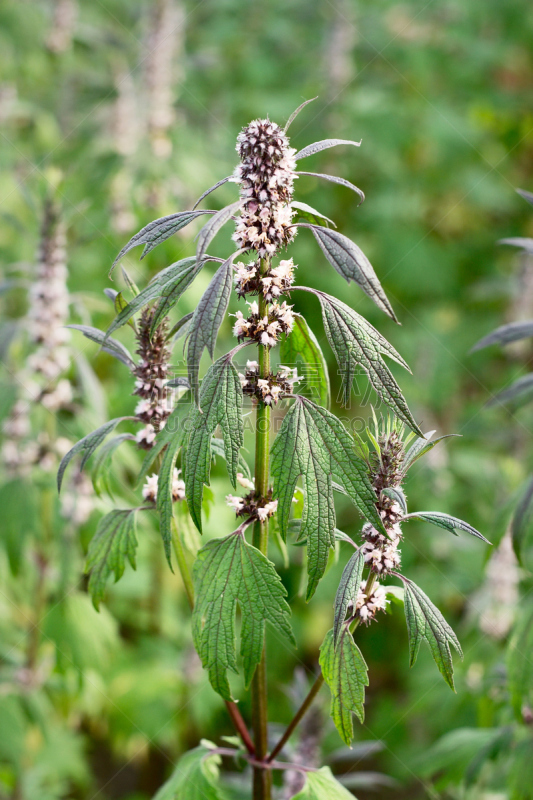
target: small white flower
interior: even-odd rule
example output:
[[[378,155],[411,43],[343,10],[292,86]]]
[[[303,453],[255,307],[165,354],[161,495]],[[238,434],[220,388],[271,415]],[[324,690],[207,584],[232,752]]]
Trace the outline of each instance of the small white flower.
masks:
[[[146,481],[142,489],[142,495],[144,499],[150,502],[155,503],[157,499],[158,483],[158,476],[155,474],[151,474],[153,475],[147,476]]]
[[[242,473],[238,472],[236,478],[237,476],[237,482],[244,488],[251,490],[255,489],[254,481],[247,478]]]

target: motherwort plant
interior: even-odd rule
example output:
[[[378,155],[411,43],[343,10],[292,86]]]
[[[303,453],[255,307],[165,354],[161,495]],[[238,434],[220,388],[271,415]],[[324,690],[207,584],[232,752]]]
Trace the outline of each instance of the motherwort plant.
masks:
[[[296,170],[299,162],[332,146],[361,144],[330,138],[295,152],[286,133],[303,103],[283,128],[265,118],[250,122],[237,137],[238,167],[203,195],[192,210],[176,213],[148,224],[120,252],[117,261],[133,247],[144,244],[143,256],[195,219],[208,218],[197,239],[197,253],[166,268],[127,304],[121,297],[115,300],[118,315],[107,332],[81,330],[130,366],[137,379],[135,391],[142,398],[133,417],[114,419],[78,443],[63,459],[58,480],[76,452],[86,461],[119,422],[136,420],[144,425],[136,443],[147,450],[142,470],[143,481],[152,469],[142,509],[157,505],[162,539],[169,564],[173,547],[192,610],[193,639],[214,690],[223,697],[243,745],[219,747],[205,742],[182,758],[158,798],[199,796],[221,798],[218,769],[221,757],[238,755],[253,772],[253,798],[264,800],[272,796],[272,776],[277,770],[298,769],[306,774],[298,799],[351,797],[328,768],[317,769],[283,760],[283,748],[325,680],[331,692],[331,714],[343,741],[352,742],[354,713],[362,721],[368,669],[352,635],[359,624],[375,620],[393,594],[404,601],[412,664],[424,638],[444,678],[453,689],[453,671],[450,644],[460,653],[457,637],[424,592],[400,572],[404,523],[416,517],[453,532],[459,529],[484,538],[468,524],[440,512],[408,513],[403,484],[408,468],[437,443],[421,432],[383,356],[407,368],[405,361],[375,328],[343,301],[296,281],[297,266],[284,252],[300,231],[314,236],[329,264],[349,282],[354,281],[391,319],[397,319],[370,263],[356,244],[330,226],[321,213],[294,199],[294,182],[300,176],[311,175],[345,186],[364,200],[363,192],[344,178]],[[266,623],[294,644],[286,591],[269,555],[269,524],[274,516],[281,538],[306,547],[307,600],[311,600],[339,540],[353,551],[344,569],[334,605],[331,628],[320,650],[320,676],[279,742],[271,742],[268,729]],[[343,375],[344,399],[348,402],[355,373],[362,369],[392,416],[374,420],[367,441],[351,434],[330,410],[327,368],[317,340],[293,301],[304,291],[313,294],[320,304],[326,336]],[[177,500],[201,534],[204,485],[209,484],[212,456],[224,457],[235,494],[227,496],[239,523],[230,535],[211,539],[192,557],[172,513]],[[127,557],[134,566],[136,543],[132,509],[120,509],[105,517],[89,549],[90,588],[97,603],[112,571],[119,579]],[[200,360],[205,348],[213,360],[217,336],[233,291],[245,302],[234,318],[235,348],[216,360],[199,383]],[[166,318],[200,271],[212,262],[220,263],[196,309],[172,325]],[[170,380],[165,368],[172,343],[185,333],[189,404],[170,402],[179,380]],[[363,520],[358,542],[336,529],[335,493],[347,496]],[[239,186],[239,199],[217,212],[196,209],[201,200],[227,181]],[[242,670],[245,688],[252,691],[251,732],[238,710],[227,675]],[[246,396],[255,411],[255,459],[252,471],[240,452],[244,442],[243,405]],[[238,249],[226,261],[207,254],[207,249],[224,224],[235,225],[233,237]],[[139,365],[110,334],[128,322],[136,330]],[[308,387],[294,368],[296,356],[315,370],[318,386]],[[286,411],[280,430],[273,439],[271,412],[276,405]],[[240,607],[240,659],[236,650],[236,606]],[[237,357],[247,361],[240,373],[233,362]],[[176,480],[183,480],[183,492],[177,491]],[[183,477],[176,476],[178,458]]]

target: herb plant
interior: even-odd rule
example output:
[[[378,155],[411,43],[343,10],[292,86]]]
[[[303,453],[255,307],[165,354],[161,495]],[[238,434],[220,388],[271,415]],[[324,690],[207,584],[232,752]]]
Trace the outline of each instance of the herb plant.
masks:
[[[362,721],[368,668],[353,636],[359,624],[370,624],[393,598],[404,603],[412,665],[424,639],[443,677],[453,690],[453,667],[450,645],[462,654],[454,632],[425,593],[401,572],[402,524],[412,519],[427,521],[452,533],[461,530],[488,541],[466,522],[437,511],[408,512],[403,484],[410,467],[445,436],[433,440],[419,428],[384,357],[408,369],[404,360],[373,326],[341,300],[304,285],[295,285],[296,264],[284,254],[300,229],[313,235],[329,264],[349,282],[353,281],[394,321],[396,317],[371,264],[357,245],[341,233],[320,212],[293,199],[295,178],[309,174],[345,186],[364,200],[363,192],[344,178],[296,170],[297,163],[336,145],[360,146],[360,142],[326,139],[295,152],[286,133],[304,104],[295,111],[283,129],[267,119],[253,120],[237,137],[238,167],[201,196],[193,209],[155,220],[136,234],[120,252],[115,263],[136,245],[144,245],[143,256],[194,220],[208,217],[197,238],[197,253],[160,271],[141,292],[125,274],[132,300],[108,289],[118,314],[107,332],[84,326],[74,326],[127,366],[135,377],[134,394],[141,398],[132,416],[113,419],[77,443],[63,459],[58,474],[59,488],[69,461],[80,453],[83,466],[96,450],[97,470],[108,470],[112,452],[130,438],[146,453],[141,472],[143,502],[135,508],[117,509],[103,517],[88,551],[89,590],[96,606],[104,597],[108,577],[121,578],[127,559],[135,567],[137,513],[157,509],[164,549],[170,567],[177,562],[191,608],[193,640],[213,688],[225,701],[239,737],[221,748],[206,741],[183,757],[156,798],[222,797],[218,766],[222,757],[232,757],[253,772],[253,798],[263,800],[272,797],[272,772],[300,770],[306,779],[295,797],[302,799],[351,797],[327,767],[316,769],[284,759],[284,747],[325,681],[331,693],[331,716],[343,741],[349,746],[353,736],[353,714]],[[351,550],[335,598],[331,629],[320,649],[320,674],[283,735],[275,742],[269,734],[265,623],[294,645],[287,593],[268,551],[271,537],[306,548],[307,598],[310,602],[339,542]],[[356,372],[363,371],[389,415],[375,415],[365,438],[347,429],[329,409],[329,383],[326,364],[317,339],[291,300],[301,292],[313,293],[321,307],[325,334],[342,373],[344,401],[348,403]],[[237,517],[237,529],[198,548],[186,524],[189,516],[199,534],[213,457],[223,457],[235,494],[227,498]],[[214,360],[217,335],[234,289],[246,308],[235,313],[236,347],[213,362],[200,383],[200,360],[205,349]],[[173,322],[169,315],[199,272],[212,262],[220,264],[194,312]],[[336,528],[335,492],[347,496],[363,520],[359,543]],[[227,674],[241,671],[252,695],[251,736],[233,695]],[[227,181],[239,186],[239,199],[219,211],[197,209],[201,200]],[[217,232],[232,221],[237,250],[226,260],[206,253]],[[243,456],[245,397],[255,411],[255,459],[252,471]],[[172,378],[170,370],[172,347],[183,338],[188,378]],[[112,334],[128,323],[137,341],[137,360]],[[136,435],[122,434],[102,442],[122,422],[136,424]],[[286,413],[276,436],[271,411],[279,405]],[[294,362],[313,368],[317,381],[306,382]],[[236,607],[240,609],[240,651],[236,650]],[[233,363],[246,358],[242,373]]]

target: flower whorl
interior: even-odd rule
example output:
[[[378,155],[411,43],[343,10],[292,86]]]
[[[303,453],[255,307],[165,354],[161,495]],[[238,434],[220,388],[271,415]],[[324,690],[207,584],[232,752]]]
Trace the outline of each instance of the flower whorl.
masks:
[[[241,184],[242,209],[233,238],[241,249],[253,249],[262,257],[274,255],[294,239],[296,229],[291,227],[294,213],[290,205],[292,199],[295,163],[295,150],[289,146],[288,138],[278,125],[269,121],[259,119],[251,122],[238,136],[236,148],[241,160],[234,173],[234,180]]]

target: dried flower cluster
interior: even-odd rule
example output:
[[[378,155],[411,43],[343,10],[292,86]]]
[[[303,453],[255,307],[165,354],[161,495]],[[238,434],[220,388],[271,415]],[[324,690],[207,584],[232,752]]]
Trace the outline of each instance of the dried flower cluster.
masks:
[[[144,310],[141,316],[136,334],[138,345],[136,352],[140,357],[140,361],[133,371],[136,378],[134,394],[141,398],[135,410],[136,418],[146,425],[135,435],[139,447],[148,450],[152,448],[157,432],[163,428],[172,409],[172,397],[167,387],[170,353],[166,340],[168,321],[166,317],[156,328],[151,337],[150,332],[156,306]]]
[[[152,474],[146,478],[146,481],[142,489],[143,498],[148,502],[155,504],[157,500],[158,482],[158,474]],[[185,484],[181,477],[181,471],[174,467],[171,489],[173,502],[177,502],[185,498]]]
[[[280,304],[276,302],[269,304],[266,315],[260,317],[258,304],[256,301],[248,302],[250,310],[250,315],[246,319],[241,311],[237,311],[235,315],[236,319],[233,330],[235,336],[240,340],[247,338],[269,347],[275,346],[281,333],[290,333],[294,324],[294,315],[291,306],[287,305],[286,301]]]
[[[294,239],[296,229],[291,225],[294,214],[290,204],[292,200],[296,151],[289,146],[288,138],[278,125],[269,121],[258,119],[250,123],[238,136],[236,149],[242,161],[237,167],[233,177],[236,182],[241,184],[242,209],[233,238],[241,249],[254,249],[260,257],[273,256]]]
[[[256,493],[254,481],[248,479],[241,473],[237,473],[237,481],[242,487],[250,490],[248,494],[244,497],[229,495],[226,496],[226,501],[229,506],[233,508],[237,517],[245,516],[252,519],[257,519],[263,522],[277,512],[278,500],[272,501],[272,489],[269,490],[267,497],[261,497]]]
[[[245,373],[239,373],[243,394],[247,395],[265,403],[267,405],[275,405],[284,397],[292,393],[294,384],[302,379],[297,373],[297,369],[280,365],[276,373],[271,372],[267,378],[259,378],[259,366],[258,361],[247,361]]]
[[[235,265],[236,271],[235,278],[236,290],[240,298],[248,294],[262,294],[268,302],[274,300],[288,292],[294,282],[294,272],[295,266],[292,258],[287,260],[281,260],[277,267],[270,267],[261,274],[260,265],[257,261],[252,261],[247,264],[239,262]]]

